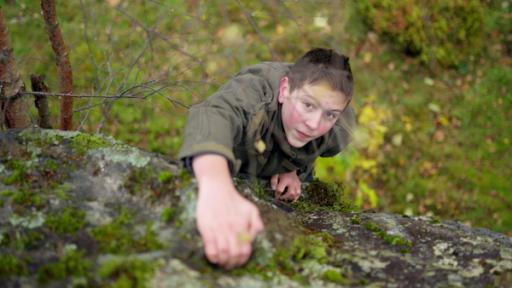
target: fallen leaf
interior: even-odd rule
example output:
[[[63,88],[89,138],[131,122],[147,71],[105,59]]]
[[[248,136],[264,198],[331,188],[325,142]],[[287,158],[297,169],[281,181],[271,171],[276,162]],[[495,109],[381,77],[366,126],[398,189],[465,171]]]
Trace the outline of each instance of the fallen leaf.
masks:
[[[434,103],[429,103],[428,106],[429,110],[433,111],[431,112],[439,113],[441,109],[439,105]]]
[[[440,125],[445,127],[445,126],[449,125],[450,122],[449,122],[448,118],[444,116],[441,116],[437,118],[437,123]]]
[[[445,133],[443,131],[439,130],[435,131],[433,135],[433,139],[437,142],[443,142],[445,139]]]
[[[367,64],[371,62],[372,58],[372,53],[368,52],[365,52],[363,56],[363,62]]]
[[[396,146],[401,146],[403,138],[402,134],[397,134],[392,137],[392,144]]]
[[[314,26],[320,28],[326,28],[328,25],[328,18],[324,16],[316,16],[314,19]]]
[[[119,5],[121,1],[122,0],[107,0],[107,4],[112,7],[115,7]]]
[[[433,86],[434,84],[434,80],[428,77],[424,78],[424,83],[429,86]]]

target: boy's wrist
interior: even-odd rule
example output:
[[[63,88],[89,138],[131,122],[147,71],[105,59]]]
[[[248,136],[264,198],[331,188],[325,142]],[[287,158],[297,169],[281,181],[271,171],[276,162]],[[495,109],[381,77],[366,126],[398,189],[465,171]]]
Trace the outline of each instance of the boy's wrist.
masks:
[[[215,196],[221,196],[218,194],[223,194],[225,195],[236,191],[228,168],[227,159],[222,156],[215,154],[205,154],[193,158],[193,163],[194,173],[198,183],[199,191],[200,195],[206,192],[209,194],[214,191]]]

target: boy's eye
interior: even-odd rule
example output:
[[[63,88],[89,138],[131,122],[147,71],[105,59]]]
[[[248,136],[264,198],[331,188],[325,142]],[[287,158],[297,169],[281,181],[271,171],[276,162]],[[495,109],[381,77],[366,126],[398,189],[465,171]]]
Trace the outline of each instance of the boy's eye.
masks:
[[[310,110],[314,108],[314,105],[312,103],[308,102],[303,102],[303,104],[305,107],[306,108]]]
[[[326,117],[330,120],[337,120],[339,114],[337,113],[330,112],[326,112]]]

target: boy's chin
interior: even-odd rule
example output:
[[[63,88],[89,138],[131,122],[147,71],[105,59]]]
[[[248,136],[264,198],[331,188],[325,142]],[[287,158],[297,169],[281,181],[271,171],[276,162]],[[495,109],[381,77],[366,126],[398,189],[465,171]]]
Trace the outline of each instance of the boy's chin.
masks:
[[[295,148],[301,148],[306,145],[309,141],[302,141],[298,139],[296,139],[292,137],[287,137],[287,141],[289,145]]]

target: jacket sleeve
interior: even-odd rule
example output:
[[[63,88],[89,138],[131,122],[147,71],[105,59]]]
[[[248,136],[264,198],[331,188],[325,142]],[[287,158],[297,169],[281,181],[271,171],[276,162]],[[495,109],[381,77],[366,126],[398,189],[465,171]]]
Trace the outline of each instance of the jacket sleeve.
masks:
[[[185,130],[184,137],[184,141],[178,156],[186,168],[191,170],[191,163],[194,156],[210,153],[224,156],[228,161],[231,173],[236,174],[240,166],[240,161],[236,160],[233,151],[233,147],[241,142],[243,138],[245,128],[247,125],[249,116],[251,109],[257,105],[268,92],[268,88],[265,80],[260,77],[249,74],[243,74],[235,77],[224,85],[214,94],[204,101],[191,107],[189,111],[188,120]]]
[[[334,156],[343,150],[352,140],[353,133],[356,126],[355,113],[350,105],[342,114],[339,120],[338,120],[333,128],[332,134],[326,149],[320,156],[323,157],[330,157]]]

